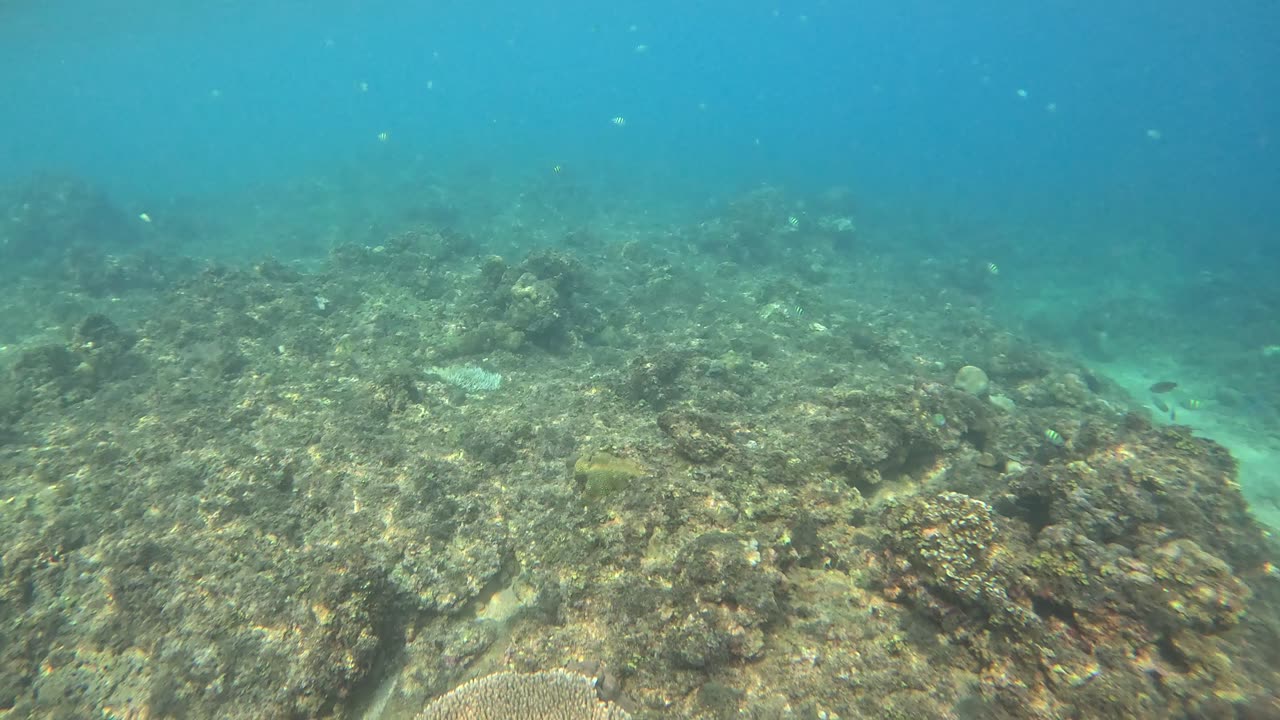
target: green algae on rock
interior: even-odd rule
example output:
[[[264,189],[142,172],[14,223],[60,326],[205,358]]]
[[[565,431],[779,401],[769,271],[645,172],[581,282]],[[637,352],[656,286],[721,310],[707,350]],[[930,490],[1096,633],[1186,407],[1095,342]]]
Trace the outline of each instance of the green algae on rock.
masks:
[[[646,474],[646,469],[637,462],[602,451],[597,451],[578,458],[574,465],[574,477],[582,486],[584,495],[591,500],[602,500],[625,491],[632,481]]]

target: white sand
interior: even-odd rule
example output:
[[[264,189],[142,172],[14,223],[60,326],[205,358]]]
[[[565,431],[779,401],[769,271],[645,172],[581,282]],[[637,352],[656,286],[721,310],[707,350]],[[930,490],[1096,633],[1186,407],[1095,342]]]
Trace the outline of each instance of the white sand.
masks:
[[[1155,422],[1163,424],[1175,423],[1191,427],[1197,436],[1214,440],[1228,449],[1239,464],[1239,483],[1255,517],[1274,530],[1280,531],[1280,437],[1264,428],[1246,410],[1219,406],[1213,399],[1217,394],[1213,378],[1191,376],[1171,364],[1156,364],[1139,367],[1123,363],[1114,363],[1096,367],[1100,371],[1127,390],[1138,403],[1143,403],[1151,412]],[[1176,412],[1176,420],[1151,405],[1149,388],[1154,382],[1174,379],[1180,386],[1171,393],[1160,396]],[[1178,405],[1180,401],[1194,398],[1203,403],[1199,409],[1188,410]]]

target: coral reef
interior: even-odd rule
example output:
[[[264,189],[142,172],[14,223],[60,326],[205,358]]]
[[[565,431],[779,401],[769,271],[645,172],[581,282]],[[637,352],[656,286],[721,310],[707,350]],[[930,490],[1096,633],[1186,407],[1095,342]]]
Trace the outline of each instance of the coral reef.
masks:
[[[873,225],[854,226],[844,194],[804,201],[767,188],[687,225],[654,226],[617,214],[525,225],[506,218],[463,221],[466,204],[441,195],[394,233],[382,226],[341,242],[315,267],[276,262],[153,265],[124,237],[98,265],[155,270],[120,273],[104,284],[67,274],[47,288],[26,279],[1,315],[0,398],[0,717],[360,717],[370,706],[396,717],[512,717],[630,717],[1143,718],[1268,717],[1280,712],[1280,577],[1275,544],[1250,517],[1228,451],[1177,426],[1155,426],[1138,403],[1086,367],[1022,339],[989,315],[991,274],[979,260],[886,273]],[[85,193],[24,223],[69,228],[94,205]],[[10,247],[2,273],[36,276],[53,266],[50,254]],[[551,670],[602,661],[609,674]]]
[[[1220,448],[1172,430],[1157,430],[1132,417],[1104,429],[1095,425],[1076,438],[1081,459],[1067,458],[1008,474],[988,491],[989,503],[952,492],[886,505],[881,523],[884,552],[877,569],[885,596],[921,611],[993,662],[1023,664],[1016,687],[991,686],[983,692],[1011,710],[1049,693],[1093,716],[1179,716],[1210,712],[1215,694],[1233,686],[1235,694],[1250,686],[1221,662],[1234,641],[1229,631],[1240,623],[1253,592],[1231,568],[1257,568],[1266,564],[1258,533],[1231,481],[1234,465]],[[1262,687],[1251,693],[1266,698]]]

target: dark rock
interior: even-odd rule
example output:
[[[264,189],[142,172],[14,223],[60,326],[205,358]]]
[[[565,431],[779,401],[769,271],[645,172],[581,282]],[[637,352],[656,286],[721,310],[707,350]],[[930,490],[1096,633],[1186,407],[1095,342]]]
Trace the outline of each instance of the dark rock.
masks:
[[[679,383],[679,377],[688,362],[687,354],[673,351],[669,351],[651,356],[640,356],[632,359],[628,366],[626,385],[627,395],[635,401],[642,402],[657,410],[662,410],[680,399],[686,391]]]
[[[689,411],[665,412],[658,416],[657,421],[660,428],[674,443],[678,452],[693,463],[706,463],[722,456],[732,448],[732,439],[728,430],[712,417],[706,414]]]
[[[404,372],[392,372],[385,375],[374,385],[374,403],[386,413],[393,413],[400,412],[411,406],[422,402],[421,394],[412,376]]]
[[[693,667],[706,668],[730,659],[747,660],[758,658],[764,650],[764,628],[779,612],[779,596],[782,590],[782,575],[776,570],[762,564],[759,551],[755,546],[730,533],[711,532],[702,535],[686,544],[678,554],[673,569],[673,596],[683,620],[667,633],[667,647],[677,662]]]

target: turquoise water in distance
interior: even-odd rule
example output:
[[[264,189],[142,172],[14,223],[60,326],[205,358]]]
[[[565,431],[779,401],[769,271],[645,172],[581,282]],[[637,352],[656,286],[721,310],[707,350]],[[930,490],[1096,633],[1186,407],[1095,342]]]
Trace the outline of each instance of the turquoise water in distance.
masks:
[[[1042,222],[1069,221],[1073,216],[1149,212],[1198,224],[1182,241],[1222,243],[1199,230],[1207,216],[1253,229],[1230,242],[1263,243],[1274,237],[1280,176],[1277,148],[1280,9],[1274,3],[1104,2],[989,2],[963,8],[936,2],[853,3],[497,2],[233,2],[207,4],[10,2],[0,5],[0,181],[49,170],[72,172],[130,200],[226,191],[352,163],[370,165],[423,156],[434,166],[519,175],[560,163],[586,181],[678,203],[771,182],[799,192],[843,184],[931,206],[1028,213]]]

